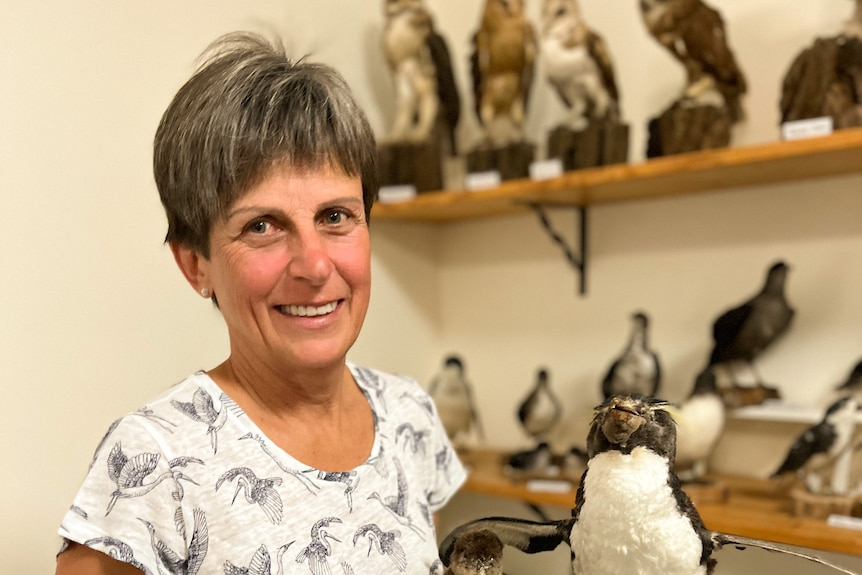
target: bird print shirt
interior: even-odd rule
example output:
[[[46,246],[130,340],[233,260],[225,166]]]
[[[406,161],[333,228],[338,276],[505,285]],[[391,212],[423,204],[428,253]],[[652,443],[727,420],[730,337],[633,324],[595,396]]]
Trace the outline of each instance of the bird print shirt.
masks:
[[[195,373],[154,401],[113,423],[100,444],[84,481],[58,532],[61,537],[105,553],[152,575],[194,574],[243,575],[305,574],[322,575],[405,573],[428,575],[444,571],[438,557],[432,513],[444,505],[465,480],[465,473],[442,427],[435,408],[426,392],[413,380],[347,364],[373,410],[375,438],[370,457],[354,470],[335,472],[314,469],[298,461],[272,443],[207,374]]]

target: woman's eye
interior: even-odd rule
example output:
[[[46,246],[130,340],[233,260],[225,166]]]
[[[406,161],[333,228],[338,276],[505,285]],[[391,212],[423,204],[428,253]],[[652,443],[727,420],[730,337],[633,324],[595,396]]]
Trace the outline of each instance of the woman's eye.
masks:
[[[326,214],[325,221],[330,224],[339,224],[344,220],[346,216],[343,212],[339,211],[333,211]]]
[[[268,222],[262,220],[258,220],[251,223],[247,228],[250,232],[257,234],[262,234],[266,232],[269,226]]]

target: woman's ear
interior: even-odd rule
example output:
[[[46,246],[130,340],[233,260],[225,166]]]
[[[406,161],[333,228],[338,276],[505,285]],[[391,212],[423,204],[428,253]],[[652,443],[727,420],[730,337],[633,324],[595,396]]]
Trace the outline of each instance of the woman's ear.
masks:
[[[204,256],[194,249],[185,245],[173,242],[169,244],[175,260],[181,271],[191,286],[200,294],[208,293],[203,297],[208,297],[212,292],[209,275],[209,262]]]

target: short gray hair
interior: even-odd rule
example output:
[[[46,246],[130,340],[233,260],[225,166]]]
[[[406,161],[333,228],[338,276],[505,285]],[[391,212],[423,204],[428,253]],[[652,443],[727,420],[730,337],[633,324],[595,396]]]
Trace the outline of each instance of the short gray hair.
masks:
[[[302,171],[327,167],[361,179],[366,220],[370,220],[370,211],[378,191],[377,152],[374,136],[367,119],[342,76],[331,66],[288,58],[282,45],[252,33],[232,33],[219,38],[201,55],[202,63],[177,93],[163,115],[154,139],[154,172],[156,184],[168,219],[166,242],[187,245],[209,258],[209,238],[212,225],[240,197],[269,174],[273,166],[282,163]]]

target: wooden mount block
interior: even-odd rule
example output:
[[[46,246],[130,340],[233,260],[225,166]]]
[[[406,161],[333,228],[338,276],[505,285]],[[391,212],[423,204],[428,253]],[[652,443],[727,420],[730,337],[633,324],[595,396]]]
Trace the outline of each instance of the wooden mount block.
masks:
[[[798,488],[791,491],[791,498],[793,502],[793,516],[806,517],[825,520],[829,515],[834,514],[849,516],[853,513],[857,497],[845,495],[828,495],[811,493],[804,489]]]
[[[730,142],[732,120],[730,110],[726,107],[682,105],[678,100],[658,117],[651,119],[648,125],[649,137],[646,156],[650,158],[717,148],[727,147]]]
[[[563,167],[566,171],[626,162],[628,158],[629,130],[629,125],[612,122],[597,122],[590,122],[584,130],[576,131],[567,126],[558,126],[551,131],[548,136],[548,157],[562,159]]]
[[[529,167],[535,157],[535,145],[525,142],[516,142],[500,148],[479,147],[468,153],[466,158],[468,173],[491,171],[498,171],[502,180],[525,178],[529,176]]]
[[[381,186],[413,184],[418,192],[422,192],[442,189],[442,164],[439,144],[435,138],[428,142],[415,144],[381,144],[378,148],[378,172]]]

